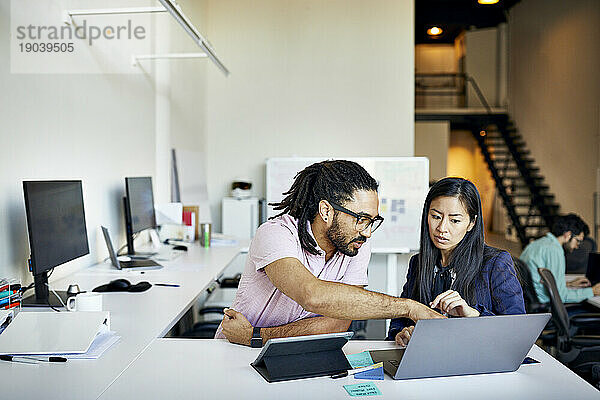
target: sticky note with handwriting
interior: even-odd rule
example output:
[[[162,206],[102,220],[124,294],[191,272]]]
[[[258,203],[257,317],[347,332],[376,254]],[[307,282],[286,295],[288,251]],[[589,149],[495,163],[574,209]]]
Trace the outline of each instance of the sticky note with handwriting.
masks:
[[[374,363],[368,351],[366,351],[356,354],[346,355],[348,361],[353,369],[358,368],[369,366]]]
[[[383,394],[379,390],[375,384],[368,382],[370,383],[364,383],[349,385],[344,385],[344,388],[350,396],[354,397],[363,396],[373,396]]]

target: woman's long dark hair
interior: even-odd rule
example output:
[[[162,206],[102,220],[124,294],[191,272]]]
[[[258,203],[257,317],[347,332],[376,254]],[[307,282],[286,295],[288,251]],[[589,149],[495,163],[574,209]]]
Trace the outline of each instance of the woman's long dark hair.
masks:
[[[302,248],[311,254],[315,255],[319,254],[315,240],[311,237],[307,229],[307,223],[313,221],[317,214],[320,200],[326,200],[342,204],[352,199],[356,190],[377,191],[378,183],[364,168],[355,162],[344,160],[332,160],[312,164],[297,174],[291,187],[287,192],[283,193],[284,199],[279,203],[270,203],[276,211],[282,211],[276,217],[286,214],[298,219],[298,233]]]
[[[484,258],[488,258],[488,253],[495,250],[484,245],[484,229],[480,196],[476,187],[472,182],[461,178],[444,178],[434,184],[430,189],[425,201],[422,214],[420,240],[420,252],[417,259],[419,265],[414,297],[419,299],[423,304],[429,304],[433,299],[433,285],[436,262],[441,259],[441,252],[434,245],[430,238],[429,230],[428,217],[432,201],[439,197],[456,197],[465,208],[471,221],[475,220],[474,226],[454,249],[451,254],[449,262],[453,267],[456,277],[452,285],[452,289],[457,291],[468,304],[476,304],[474,280],[481,272],[481,268]]]

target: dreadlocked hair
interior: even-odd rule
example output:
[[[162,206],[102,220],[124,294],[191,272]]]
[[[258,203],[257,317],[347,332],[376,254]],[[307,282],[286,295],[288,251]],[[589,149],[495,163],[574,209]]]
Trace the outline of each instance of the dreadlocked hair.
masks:
[[[298,230],[301,247],[312,255],[318,255],[317,243],[309,233],[307,227],[309,222],[313,222],[317,214],[320,200],[326,200],[341,204],[353,199],[354,192],[358,190],[377,191],[378,183],[364,168],[355,162],[344,160],[330,160],[312,164],[297,174],[291,187],[288,191],[283,193],[284,199],[279,203],[269,203],[273,206],[275,211],[282,211],[273,218],[288,214],[298,220]]]

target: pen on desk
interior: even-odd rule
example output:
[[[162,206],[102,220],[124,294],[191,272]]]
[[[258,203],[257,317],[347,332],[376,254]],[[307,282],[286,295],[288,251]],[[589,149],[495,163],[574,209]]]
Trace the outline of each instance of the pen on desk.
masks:
[[[16,358],[32,360],[42,362],[56,362],[60,363],[68,361],[67,360],[67,358],[58,356],[21,356]]]
[[[18,356],[4,355],[0,355],[0,360],[15,362],[31,363],[44,362],[66,362],[67,358],[63,357],[53,356]]]
[[[6,355],[0,355],[0,360],[10,362],[20,363],[27,364],[32,364],[36,365],[39,363],[38,362],[31,360],[24,359],[22,360],[12,356]]]
[[[179,284],[175,284],[159,283],[154,283],[153,285],[157,286],[170,287],[180,287],[180,285]]]
[[[331,375],[331,378],[334,379],[341,378],[345,377],[349,375],[353,375],[359,373],[383,367],[383,363],[381,362],[366,367],[358,368],[341,372],[336,374]]]

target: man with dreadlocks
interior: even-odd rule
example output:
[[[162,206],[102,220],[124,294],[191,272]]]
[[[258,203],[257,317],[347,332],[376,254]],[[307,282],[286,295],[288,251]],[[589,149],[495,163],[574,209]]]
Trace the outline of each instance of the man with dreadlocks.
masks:
[[[273,204],[281,213],[259,227],[250,246],[245,269],[232,307],[225,310],[225,315],[215,337],[220,338],[226,337],[231,343],[258,346],[272,338],[347,331],[352,319],[379,319],[407,317],[413,320],[443,317],[421,303],[365,290],[371,249],[368,240],[384,219],[378,215],[378,184],[358,163],[342,160],[316,162],[297,174],[290,189],[281,203]]]

